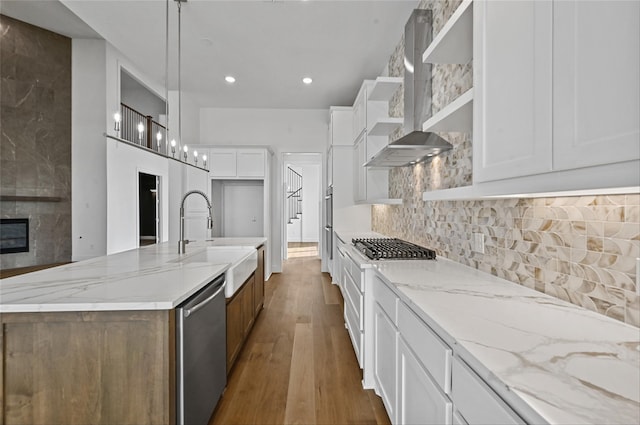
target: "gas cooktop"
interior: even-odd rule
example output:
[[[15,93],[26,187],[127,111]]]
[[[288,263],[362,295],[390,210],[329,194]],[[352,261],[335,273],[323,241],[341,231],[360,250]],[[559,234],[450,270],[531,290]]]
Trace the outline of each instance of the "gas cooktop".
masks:
[[[436,254],[433,250],[396,238],[354,238],[352,241],[353,245],[368,258],[373,260],[392,259],[407,260],[405,259],[431,260],[436,258]]]

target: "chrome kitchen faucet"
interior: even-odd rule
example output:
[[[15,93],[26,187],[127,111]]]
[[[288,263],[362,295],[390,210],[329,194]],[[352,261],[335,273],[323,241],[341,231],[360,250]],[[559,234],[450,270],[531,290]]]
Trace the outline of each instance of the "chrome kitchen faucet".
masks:
[[[198,194],[205,198],[209,212],[209,215],[207,219],[207,229],[213,229],[213,218],[212,207],[207,195],[203,192],[199,190],[192,190],[186,193],[185,193],[182,199],[180,209],[180,237],[178,251],[179,254],[184,254],[186,251],[186,246],[189,242],[189,240],[184,239],[184,207],[185,201],[188,196],[192,194]]]

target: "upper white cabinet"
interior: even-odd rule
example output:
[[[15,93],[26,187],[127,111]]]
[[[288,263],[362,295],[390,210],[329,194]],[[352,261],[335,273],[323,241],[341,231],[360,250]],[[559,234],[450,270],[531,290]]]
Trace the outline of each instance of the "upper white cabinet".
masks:
[[[353,107],[330,107],[329,135],[327,157],[327,185],[333,185],[334,179],[334,146],[353,146],[352,130],[353,126]],[[349,168],[347,172],[349,175],[351,167],[351,161],[349,161]],[[345,170],[338,170],[338,173],[344,174]],[[341,181],[339,185],[343,186],[346,182]],[[351,188],[352,184],[347,185]]]
[[[354,115],[355,115],[352,107],[330,107],[330,145],[334,146],[337,145],[353,145],[354,139],[353,135]]]
[[[474,1],[474,98],[473,167],[474,183],[582,169],[586,167],[623,163],[621,170],[629,169],[629,162],[640,159],[639,139],[640,135],[640,2],[528,1],[515,2],[497,1]],[[570,187],[572,179],[566,172],[540,188],[562,190],[609,187],[626,183],[614,169],[609,168],[607,173],[593,173],[575,187]],[[536,185],[527,182],[528,191],[536,191]],[[637,177],[625,185],[638,185]]]
[[[367,113],[366,109],[367,107],[367,80],[362,85],[356,98],[353,105],[352,132],[352,140],[354,140],[364,131],[366,127]]]
[[[388,169],[377,169],[363,166],[372,157],[388,144],[388,136],[403,124],[403,119],[389,117],[389,101],[401,84],[402,79],[393,77],[379,77],[375,80],[365,80],[362,85],[353,107],[354,163],[354,202],[362,204],[400,204],[403,200],[389,198]]]
[[[561,170],[626,161],[640,158],[640,1],[576,1],[554,1],[553,20],[553,168]]]
[[[237,149],[211,149],[211,151],[209,159],[210,163],[209,165],[210,175],[216,177],[236,177],[237,173],[236,161],[237,153]]]
[[[473,142],[473,173],[474,183],[552,171],[551,143],[552,131],[552,100],[551,95],[552,73],[551,65],[553,4],[547,1],[474,1],[474,80],[475,100]]]
[[[216,148],[211,148],[209,162],[210,177],[215,178],[242,179],[261,179],[265,177],[266,161],[266,150],[257,148],[255,149]]]

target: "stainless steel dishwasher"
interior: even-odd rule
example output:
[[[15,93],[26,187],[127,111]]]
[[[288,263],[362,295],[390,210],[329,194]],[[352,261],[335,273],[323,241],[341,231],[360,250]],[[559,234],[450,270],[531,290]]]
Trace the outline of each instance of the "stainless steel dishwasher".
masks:
[[[187,425],[207,424],[226,385],[226,309],[224,288],[226,284],[224,273],[176,308],[176,405],[177,423]]]

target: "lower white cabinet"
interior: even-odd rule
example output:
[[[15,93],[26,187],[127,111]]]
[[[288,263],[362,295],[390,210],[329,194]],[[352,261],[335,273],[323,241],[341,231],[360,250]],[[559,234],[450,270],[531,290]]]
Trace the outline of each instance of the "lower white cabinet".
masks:
[[[452,399],[458,412],[467,424],[493,424],[497,425],[508,424],[524,424],[525,422],[461,359],[454,357],[452,367]]]
[[[363,368],[364,322],[364,295],[361,285],[364,273],[361,271],[360,266],[345,253],[341,260],[341,273],[342,285],[341,287],[344,300],[344,313],[345,323],[351,338],[354,349],[360,368]]]
[[[453,424],[453,410],[451,401],[443,394],[441,390],[424,368],[421,363],[415,356],[403,338],[399,336],[398,347],[398,383],[397,424]]]
[[[374,306],[373,336],[374,340],[373,348],[374,350],[374,378],[377,392],[382,399],[388,415],[392,423],[397,423],[396,416],[396,378],[397,374],[396,365],[397,365],[396,358],[397,351],[396,347],[397,335],[397,331],[395,326],[377,301]]]
[[[468,425],[467,423],[461,415],[457,410],[454,410],[453,415],[453,425]]]

